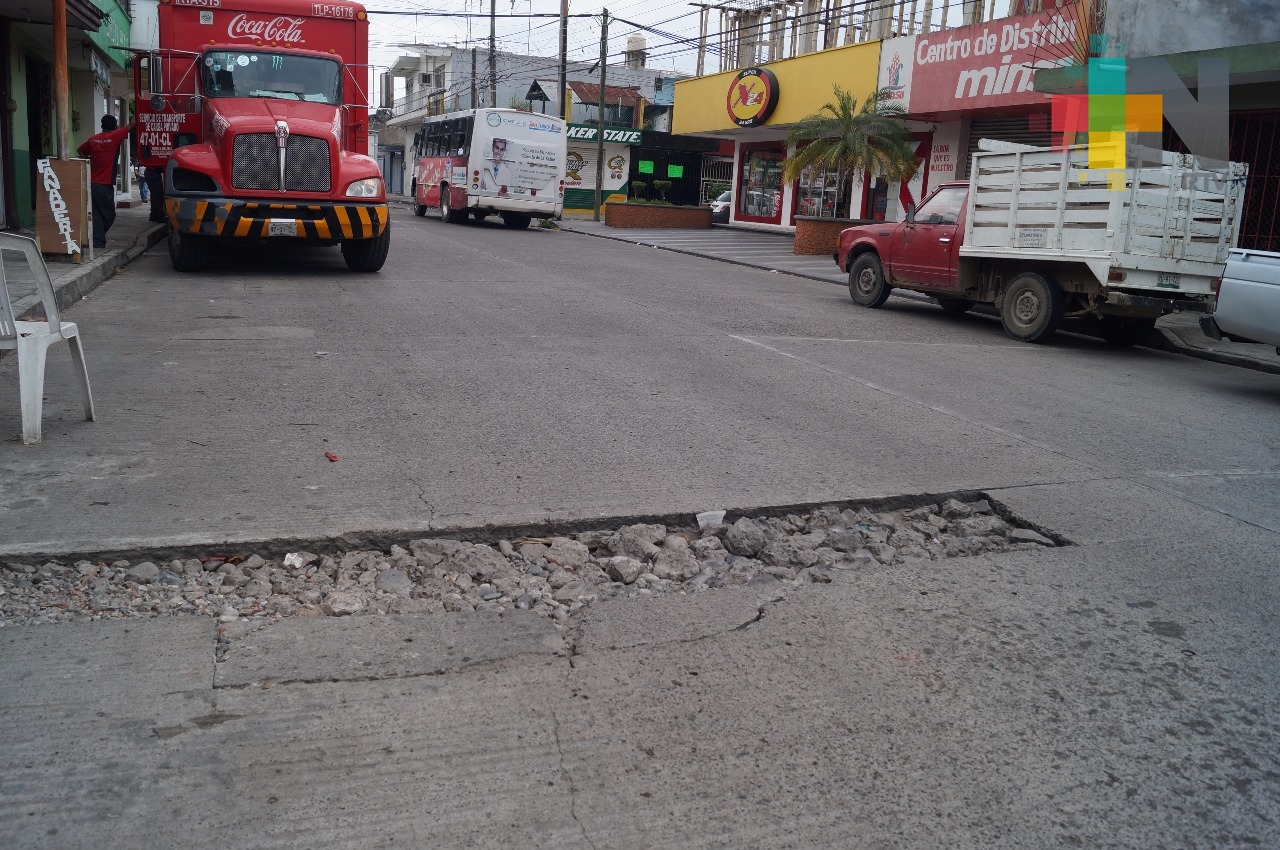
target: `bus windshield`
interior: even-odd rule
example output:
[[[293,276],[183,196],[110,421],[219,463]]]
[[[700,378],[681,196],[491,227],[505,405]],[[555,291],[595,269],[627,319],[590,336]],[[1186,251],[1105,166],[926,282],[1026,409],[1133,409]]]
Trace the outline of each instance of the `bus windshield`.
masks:
[[[202,79],[204,94],[209,97],[253,97],[291,99],[334,105],[341,104],[341,65],[336,61],[315,57],[255,51],[219,51],[207,51],[203,56]]]

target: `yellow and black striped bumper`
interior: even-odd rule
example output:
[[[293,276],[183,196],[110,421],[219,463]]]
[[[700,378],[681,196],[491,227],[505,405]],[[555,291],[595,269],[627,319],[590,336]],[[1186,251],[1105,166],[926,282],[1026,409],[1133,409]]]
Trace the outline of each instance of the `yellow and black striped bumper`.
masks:
[[[166,209],[170,223],[180,233],[238,238],[287,237],[316,240],[364,239],[380,236],[388,226],[389,210],[387,204],[276,203],[230,200],[223,198],[199,199],[166,197]]]

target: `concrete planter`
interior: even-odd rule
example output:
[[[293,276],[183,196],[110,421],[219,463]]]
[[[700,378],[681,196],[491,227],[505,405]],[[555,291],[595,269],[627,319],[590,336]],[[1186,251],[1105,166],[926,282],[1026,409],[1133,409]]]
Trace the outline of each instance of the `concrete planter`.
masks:
[[[873,220],[861,219],[839,219],[796,216],[793,252],[798,255],[831,255],[836,253],[839,233],[849,227],[861,224],[873,223]]]
[[[685,207],[623,203],[608,203],[605,207],[605,225],[609,227],[628,228],[655,228],[710,229],[712,225],[712,214],[709,207],[683,206]]]

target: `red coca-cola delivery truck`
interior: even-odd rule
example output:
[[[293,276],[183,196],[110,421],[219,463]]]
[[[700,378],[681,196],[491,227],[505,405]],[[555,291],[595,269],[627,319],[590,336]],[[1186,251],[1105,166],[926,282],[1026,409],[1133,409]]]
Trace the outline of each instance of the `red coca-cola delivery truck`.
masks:
[[[374,273],[384,265],[389,245],[389,213],[380,169],[368,153],[368,24],[366,11],[359,3],[300,0],[161,0],[158,9],[158,47],[135,57],[135,78],[138,160],[149,168],[163,169],[170,256],[176,271],[196,271],[204,265],[211,243],[267,243],[284,240],[338,246],[351,270]]]

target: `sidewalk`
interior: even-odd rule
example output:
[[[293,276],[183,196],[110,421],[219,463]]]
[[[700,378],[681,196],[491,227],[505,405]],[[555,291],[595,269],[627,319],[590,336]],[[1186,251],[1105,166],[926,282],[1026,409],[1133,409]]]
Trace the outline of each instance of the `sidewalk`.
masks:
[[[118,208],[116,221],[108,234],[107,248],[96,250],[94,259],[77,264],[59,255],[46,255],[46,261],[60,308],[65,310],[115,274],[116,270],[135,259],[163,238],[166,226],[149,221],[149,205]],[[16,316],[23,316],[30,312],[34,315],[42,313],[34,278],[25,264],[16,255],[4,265],[9,294]],[[26,231],[21,231],[22,235],[31,235]]]
[[[602,221],[566,219],[558,223],[566,231],[641,245],[846,286],[848,277],[837,269],[830,255],[795,255],[792,251],[793,236],[721,225],[708,230],[606,228]],[[1274,348],[1265,345],[1214,341],[1202,335],[1198,323],[1199,314],[1175,313],[1158,320],[1155,334],[1144,341],[1143,346],[1216,362],[1280,374],[1280,356]],[[894,296],[926,300],[933,300],[920,294],[895,290]]]

